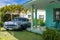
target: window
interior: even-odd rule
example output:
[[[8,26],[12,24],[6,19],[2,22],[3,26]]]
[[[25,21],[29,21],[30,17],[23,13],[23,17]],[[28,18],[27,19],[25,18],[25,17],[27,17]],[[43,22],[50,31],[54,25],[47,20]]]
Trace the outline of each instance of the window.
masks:
[[[55,21],[59,21],[60,19],[60,8],[56,8],[55,10],[54,8],[54,19]]]
[[[28,18],[31,18],[31,15],[28,15]]]
[[[39,15],[39,18],[42,20],[44,20],[44,15]]]

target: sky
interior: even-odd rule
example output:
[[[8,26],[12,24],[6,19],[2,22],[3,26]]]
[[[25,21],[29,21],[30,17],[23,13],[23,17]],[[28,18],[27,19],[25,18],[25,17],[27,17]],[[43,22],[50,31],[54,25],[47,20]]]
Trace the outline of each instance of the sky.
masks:
[[[2,7],[6,5],[15,4],[22,4],[28,1],[31,1],[29,0],[0,0],[0,7]]]

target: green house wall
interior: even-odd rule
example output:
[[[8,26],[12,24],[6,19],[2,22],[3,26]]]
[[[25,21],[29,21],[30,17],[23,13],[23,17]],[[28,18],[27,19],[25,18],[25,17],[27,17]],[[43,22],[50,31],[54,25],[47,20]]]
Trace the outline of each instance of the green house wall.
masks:
[[[54,19],[52,18],[54,18],[53,15],[53,9],[56,8],[60,8],[60,3],[54,3],[46,6],[46,26],[49,27],[53,27],[55,23]]]

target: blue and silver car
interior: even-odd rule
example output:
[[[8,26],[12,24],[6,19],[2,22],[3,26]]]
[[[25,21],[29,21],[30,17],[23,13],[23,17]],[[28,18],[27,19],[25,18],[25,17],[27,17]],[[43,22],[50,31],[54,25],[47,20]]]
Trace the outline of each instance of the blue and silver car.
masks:
[[[21,30],[25,29],[31,26],[31,22],[30,24],[29,19],[25,18],[15,18],[11,21],[4,22],[4,28],[8,30],[20,29]]]

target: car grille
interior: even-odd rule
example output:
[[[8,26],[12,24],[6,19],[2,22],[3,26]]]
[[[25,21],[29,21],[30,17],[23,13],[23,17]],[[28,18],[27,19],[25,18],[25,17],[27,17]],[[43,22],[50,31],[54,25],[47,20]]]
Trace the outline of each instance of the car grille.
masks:
[[[4,25],[7,26],[17,26],[15,25]]]
[[[8,28],[15,28],[17,26],[15,25],[4,25]]]

